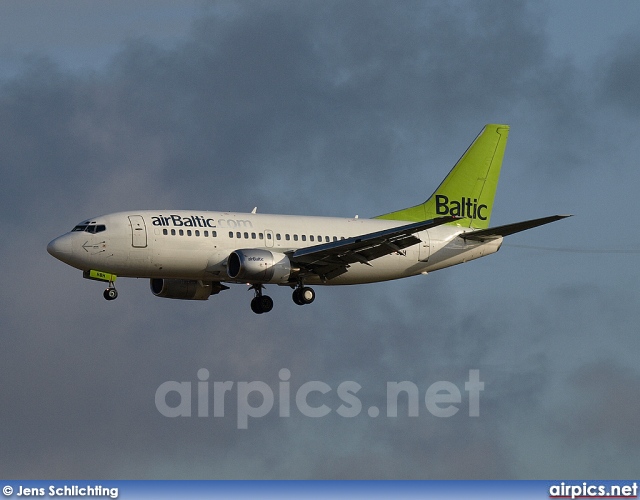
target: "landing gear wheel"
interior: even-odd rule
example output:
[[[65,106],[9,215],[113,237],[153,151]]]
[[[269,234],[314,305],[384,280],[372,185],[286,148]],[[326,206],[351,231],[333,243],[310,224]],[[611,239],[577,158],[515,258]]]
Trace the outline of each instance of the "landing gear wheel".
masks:
[[[259,309],[258,298],[259,297],[256,297],[251,300],[250,305],[252,311],[257,314],[261,314],[263,312]]]
[[[273,301],[270,296],[262,295],[258,295],[252,299],[251,304],[251,308],[254,313],[259,314],[270,312],[273,308]]]
[[[305,304],[304,303],[300,295],[300,289],[298,288],[294,289],[294,290],[292,294],[292,298],[295,304],[300,305],[300,306]]]
[[[315,299],[315,293],[313,289],[309,287],[300,287],[295,289],[292,295],[293,301],[298,305],[302,305],[311,304]]]
[[[109,301],[114,300],[117,298],[118,294],[117,290],[114,288],[110,287],[105,290],[103,294],[104,298]]]
[[[303,287],[300,292],[300,296],[302,300],[303,304],[311,304],[315,299],[315,292],[312,288],[308,287]]]

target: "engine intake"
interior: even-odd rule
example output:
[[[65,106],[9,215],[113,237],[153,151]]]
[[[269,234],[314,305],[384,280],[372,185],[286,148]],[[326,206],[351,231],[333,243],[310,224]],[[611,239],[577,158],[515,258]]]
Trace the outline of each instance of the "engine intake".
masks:
[[[174,299],[191,300],[207,300],[210,295],[219,293],[221,290],[229,288],[217,282],[207,282],[192,280],[151,278],[150,283],[150,287],[152,292],[155,296]]]
[[[291,266],[289,258],[285,254],[259,249],[241,249],[231,253],[228,259],[227,266],[227,273],[230,278],[236,280],[241,281],[263,283],[283,283],[287,282],[291,273]]]

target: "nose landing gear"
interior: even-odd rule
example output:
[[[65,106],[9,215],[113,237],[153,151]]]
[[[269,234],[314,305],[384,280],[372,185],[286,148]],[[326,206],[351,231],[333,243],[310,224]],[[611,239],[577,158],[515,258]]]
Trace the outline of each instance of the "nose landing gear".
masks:
[[[83,273],[83,278],[108,283],[108,288],[103,292],[103,296],[106,300],[111,301],[117,299],[118,293],[114,285],[117,278],[118,277],[114,274],[96,270],[84,270]]]
[[[118,297],[118,293],[116,289],[112,285],[104,291],[103,295],[105,299],[109,301],[114,300]]]

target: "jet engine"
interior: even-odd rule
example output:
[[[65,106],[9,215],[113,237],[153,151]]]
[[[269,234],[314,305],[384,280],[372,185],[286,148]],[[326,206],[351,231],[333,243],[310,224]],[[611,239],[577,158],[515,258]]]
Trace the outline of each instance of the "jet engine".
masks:
[[[176,279],[170,279],[152,278],[150,281],[150,287],[152,292],[155,296],[174,299],[191,300],[207,300],[210,295],[219,293],[221,290],[229,288],[216,282]]]
[[[260,249],[242,249],[234,251],[230,254],[227,264],[227,275],[232,279],[240,281],[263,283],[282,283],[287,282],[292,271],[290,260],[286,254]]]

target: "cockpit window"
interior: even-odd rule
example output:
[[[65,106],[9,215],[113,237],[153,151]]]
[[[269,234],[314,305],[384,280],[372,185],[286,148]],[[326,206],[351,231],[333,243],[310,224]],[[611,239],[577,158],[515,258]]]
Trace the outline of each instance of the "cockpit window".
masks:
[[[80,232],[85,231],[93,234],[102,232],[106,230],[106,226],[101,224],[98,225],[94,224],[79,224],[72,229],[72,232]]]
[[[99,233],[106,230],[106,226],[104,225],[89,225],[86,230],[91,233]]]

